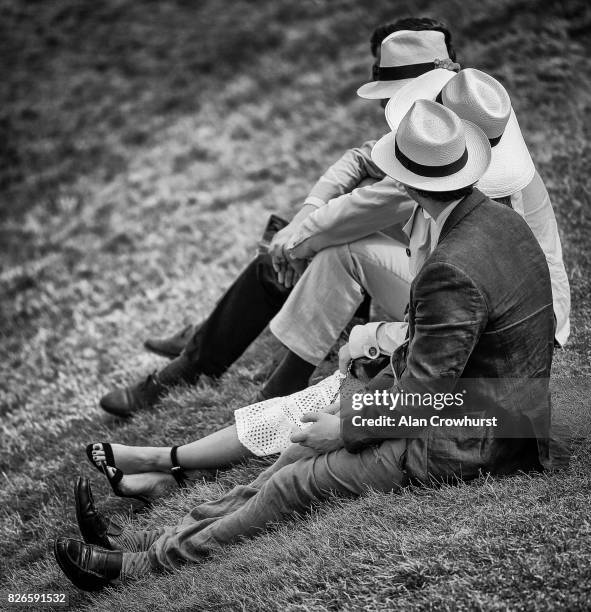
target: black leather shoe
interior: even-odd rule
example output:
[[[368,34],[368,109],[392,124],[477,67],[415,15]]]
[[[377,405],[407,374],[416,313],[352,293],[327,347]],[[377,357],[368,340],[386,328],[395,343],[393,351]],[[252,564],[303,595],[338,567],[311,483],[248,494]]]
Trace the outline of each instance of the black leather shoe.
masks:
[[[61,569],[76,587],[85,591],[98,591],[112,583],[120,576],[122,565],[123,553],[118,551],[107,551],[75,539],[60,537],[55,540],[54,547],[55,557]]]
[[[100,406],[107,412],[114,415],[122,417],[129,417],[134,413],[147,408],[154,406],[157,402],[166,392],[166,386],[161,383],[156,372],[154,372],[141,381],[127,387],[116,389],[103,396],[100,400]]]
[[[109,550],[114,550],[107,536],[116,536],[122,533],[123,527],[113,520],[106,517],[96,509],[94,502],[89,479],[85,477],[79,477],[76,482],[74,490],[76,509],[76,517],[80,532],[85,542],[89,544],[97,545]]]
[[[168,338],[149,338],[144,342],[144,346],[147,350],[164,357],[173,358],[179,356],[197,328],[197,326],[189,325]]]
[[[152,407],[165,395],[169,387],[183,382],[191,384],[195,384],[200,374],[195,371],[188,357],[183,353],[159,371],[151,374],[145,379],[133,385],[112,391],[101,398],[100,405],[105,411],[118,416],[127,417],[140,410]]]

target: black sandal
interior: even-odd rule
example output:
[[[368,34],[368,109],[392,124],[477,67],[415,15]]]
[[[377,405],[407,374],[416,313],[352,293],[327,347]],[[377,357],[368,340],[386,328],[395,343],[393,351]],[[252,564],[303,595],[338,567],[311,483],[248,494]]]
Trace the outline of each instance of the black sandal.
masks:
[[[136,495],[131,495],[125,494],[120,490],[119,485],[124,475],[124,473],[120,469],[113,466],[108,466],[103,462],[101,471],[102,471],[110,485],[113,492],[116,496],[124,498],[131,498],[140,501],[148,506],[152,506],[152,501],[146,496],[140,494]],[[108,467],[112,467],[116,471],[112,476],[109,472]]]
[[[101,463],[104,463],[110,467],[116,468],[113,451],[111,445],[106,442],[101,442],[102,448],[105,454],[105,460]],[[86,446],[86,454],[92,466],[100,472],[103,473],[103,469],[94,461],[92,454],[93,449],[95,442]]]
[[[187,480],[187,476],[183,468],[179,465],[177,457],[177,453],[179,446],[172,446],[170,453],[171,463],[172,466],[170,470],[171,475],[172,475],[180,488],[188,488]]]

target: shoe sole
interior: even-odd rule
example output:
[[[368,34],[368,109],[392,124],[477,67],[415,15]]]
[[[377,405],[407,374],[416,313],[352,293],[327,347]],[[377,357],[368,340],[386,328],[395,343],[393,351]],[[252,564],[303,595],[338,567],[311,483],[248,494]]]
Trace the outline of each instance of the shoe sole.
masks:
[[[97,539],[88,537],[84,532],[82,526],[83,522],[81,509],[79,499],[79,490],[82,484],[82,479],[83,478],[79,477],[75,485],[74,493],[75,505],[75,510],[76,518],[78,529],[85,543],[100,546],[108,550],[113,550],[109,545],[105,545],[104,541],[98,541]]]
[[[81,486],[82,482],[82,478],[78,476],[75,486],[74,490],[75,508],[75,512],[78,528],[83,539],[86,543],[90,543],[84,533],[82,533],[81,525],[83,521],[82,520],[80,504],[79,499],[79,490]]]
[[[177,353],[168,352],[157,348],[149,343],[147,340],[144,344],[144,348],[149,351],[159,356],[164,357],[170,359],[174,359],[182,354],[182,350]]]
[[[76,518],[79,531],[85,543],[98,546],[107,550],[116,550],[112,546],[108,539],[104,540],[100,539],[100,535],[98,538],[87,536],[82,527],[83,521],[79,498],[79,491],[83,483],[83,478],[79,477],[75,485],[74,492]],[[94,508],[94,500],[92,499],[92,504]]]

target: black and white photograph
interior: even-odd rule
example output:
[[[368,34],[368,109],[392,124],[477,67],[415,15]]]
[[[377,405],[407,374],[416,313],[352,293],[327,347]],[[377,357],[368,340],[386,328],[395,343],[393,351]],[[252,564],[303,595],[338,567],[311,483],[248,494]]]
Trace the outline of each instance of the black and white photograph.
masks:
[[[0,0],[0,610],[180,611],[590,610],[591,600],[591,5],[584,0],[421,0],[411,1],[289,0]]]

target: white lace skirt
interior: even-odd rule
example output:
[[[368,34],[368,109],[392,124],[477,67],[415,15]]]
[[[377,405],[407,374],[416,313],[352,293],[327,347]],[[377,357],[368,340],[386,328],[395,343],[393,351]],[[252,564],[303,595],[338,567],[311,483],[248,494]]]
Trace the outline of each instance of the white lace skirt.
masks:
[[[306,413],[317,412],[334,402],[338,397],[341,382],[345,377],[337,370],[334,374],[322,380],[317,384],[288,396],[274,398],[260,402],[235,410],[235,418],[238,438],[245,447],[257,456],[265,456],[281,452],[290,444],[290,435],[299,429],[304,429],[312,423],[303,423],[299,420]]]

